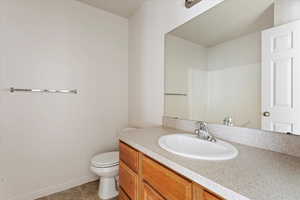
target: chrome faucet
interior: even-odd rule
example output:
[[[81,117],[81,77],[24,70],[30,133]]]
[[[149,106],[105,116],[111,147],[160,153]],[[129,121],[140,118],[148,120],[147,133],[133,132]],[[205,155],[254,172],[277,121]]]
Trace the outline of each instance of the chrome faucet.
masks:
[[[211,142],[215,142],[217,141],[215,137],[210,133],[209,132],[208,128],[207,123],[203,122],[204,121],[200,121],[195,124],[200,127],[196,129],[195,130],[195,134],[201,139],[206,140]]]

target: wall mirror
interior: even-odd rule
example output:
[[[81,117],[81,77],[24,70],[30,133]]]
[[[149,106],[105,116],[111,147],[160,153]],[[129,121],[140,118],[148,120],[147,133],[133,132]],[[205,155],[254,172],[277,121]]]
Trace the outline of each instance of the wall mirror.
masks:
[[[300,74],[299,70],[294,67],[299,56],[298,44],[299,22],[274,27],[274,0],[226,0],[220,4],[165,35],[165,116],[209,122],[208,123],[267,130],[276,132],[300,134],[299,126],[300,114],[297,104],[300,100],[300,92],[299,88],[300,82],[296,83],[295,74]],[[294,55],[297,50],[298,55]]]

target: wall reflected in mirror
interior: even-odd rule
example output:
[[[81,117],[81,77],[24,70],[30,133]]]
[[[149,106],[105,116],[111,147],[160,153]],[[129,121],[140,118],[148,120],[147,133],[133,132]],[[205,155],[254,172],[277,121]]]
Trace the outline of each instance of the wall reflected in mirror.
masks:
[[[262,60],[261,55],[261,31],[273,27],[274,23],[274,1],[270,0],[255,0],[251,1],[241,0],[227,0],[222,3],[174,30],[165,36],[165,43],[166,47],[165,56],[165,116],[177,117],[183,119],[188,119],[201,121],[205,121],[209,123],[251,128],[261,128],[262,115],[261,108],[261,64]]]

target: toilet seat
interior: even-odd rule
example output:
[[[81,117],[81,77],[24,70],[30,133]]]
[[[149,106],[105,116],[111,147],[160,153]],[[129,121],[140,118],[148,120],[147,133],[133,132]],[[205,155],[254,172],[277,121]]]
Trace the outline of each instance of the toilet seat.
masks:
[[[104,153],[97,155],[92,158],[91,163],[94,167],[99,168],[106,168],[115,166],[119,165],[119,152],[117,151],[113,152]]]

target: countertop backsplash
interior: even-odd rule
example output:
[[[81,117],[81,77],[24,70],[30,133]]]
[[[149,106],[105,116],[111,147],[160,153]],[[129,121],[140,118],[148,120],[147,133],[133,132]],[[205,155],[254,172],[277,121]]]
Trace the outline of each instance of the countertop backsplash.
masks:
[[[293,156],[300,157],[300,136],[290,135],[271,132],[255,129],[244,128],[236,127],[230,127],[222,125],[213,124],[209,124],[209,131],[215,136],[221,139],[246,145],[264,149],[286,154]],[[171,128],[185,131],[189,132],[193,132],[196,128],[196,121],[190,120],[185,120],[169,117],[163,117],[163,128]]]

